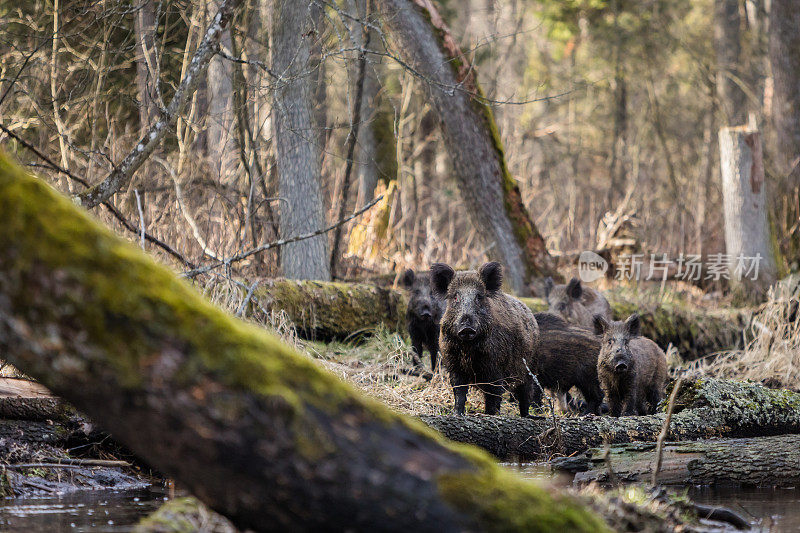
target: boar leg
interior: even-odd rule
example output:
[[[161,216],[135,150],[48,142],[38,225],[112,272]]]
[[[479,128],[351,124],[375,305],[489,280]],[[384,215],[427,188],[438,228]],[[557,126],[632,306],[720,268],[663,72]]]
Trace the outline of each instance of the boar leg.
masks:
[[[431,369],[433,373],[436,373],[437,368],[438,356],[438,343],[431,343],[427,346],[429,351],[431,360]]]
[[[638,414],[638,408],[640,401],[637,394],[635,392],[631,392],[624,401],[622,411],[622,416],[634,416]]]
[[[609,397],[608,400],[609,414],[614,417],[620,417],[622,413],[623,403],[620,398],[614,397]]]
[[[661,390],[657,387],[651,387],[647,392],[647,396],[651,411],[654,413],[663,397]]]
[[[416,339],[412,339],[412,350],[413,364],[418,367],[422,366],[423,344],[420,340]]]
[[[460,416],[465,415],[465,408],[468,389],[468,384],[464,381],[459,379],[453,374],[451,374],[451,384],[453,388],[456,414]]]
[[[530,381],[518,386],[514,392],[514,396],[518,403],[521,417],[529,417],[529,410],[534,393],[534,384]]]
[[[484,394],[485,402],[485,414],[490,415],[496,415],[499,411],[502,401],[503,387],[494,385],[486,385],[481,387]]]

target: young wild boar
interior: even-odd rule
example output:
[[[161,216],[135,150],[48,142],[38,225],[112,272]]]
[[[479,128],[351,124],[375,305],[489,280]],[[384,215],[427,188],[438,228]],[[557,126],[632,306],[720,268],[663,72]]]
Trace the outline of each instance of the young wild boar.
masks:
[[[538,368],[537,375],[540,385],[556,394],[564,411],[571,402],[575,409],[598,415],[603,397],[597,373],[597,364],[600,347],[600,341],[595,335],[581,328],[568,324],[562,317],[549,313],[535,313],[535,317],[539,330],[539,343],[537,353]],[[568,392],[572,387],[576,387],[584,397],[585,405],[581,408],[577,407],[577,402],[573,402]]]
[[[432,372],[436,372],[437,361],[439,348],[439,334],[440,322],[444,307],[444,301],[432,292],[429,274],[417,274],[411,269],[404,271],[401,283],[409,291],[409,298],[406,316],[406,324],[411,341],[415,365],[422,366],[423,349],[427,348],[430,354]]]
[[[565,285],[554,285],[553,279],[548,277],[545,281],[545,295],[549,307],[548,311],[561,316],[570,323],[589,330],[593,330],[593,315],[601,315],[608,321],[612,320],[611,308],[605,297],[597,290],[583,287],[579,279],[573,278]]]
[[[527,417],[531,401],[541,400],[541,393],[531,369],[535,367],[534,357],[538,336],[537,322],[530,309],[517,299],[501,291],[502,268],[499,263],[491,262],[483,265],[478,272],[470,271],[455,272],[449,265],[438,263],[431,266],[431,280],[435,293],[445,298],[447,306],[441,321],[440,344],[443,364],[449,373],[454,393],[456,414],[464,415],[468,386],[477,386],[484,394],[486,415],[498,414],[504,390],[511,390],[519,406],[520,416]]]
[[[609,323],[604,317],[598,315],[594,317],[595,333],[601,337],[601,347],[597,366],[600,383],[612,416],[619,416],[652,414],[663,397],[667,376],[667,365],[665,353],[652,340],[640,336],[640,319],[638,314],[633,314],[623,322],[618,321]]]

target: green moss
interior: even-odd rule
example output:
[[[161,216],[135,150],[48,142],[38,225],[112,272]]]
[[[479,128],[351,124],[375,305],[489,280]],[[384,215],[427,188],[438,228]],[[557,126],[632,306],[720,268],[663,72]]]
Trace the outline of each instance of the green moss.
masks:
[[[800,410],[800,394],[784,389],[770,389],[758,383],[747,381],[728,380],[712,378],[702,378],[693,380],[685,381],[682,385],[675,403],[675,411],[706,407],[723,409],[756,415]],[[667,394],[671,394],[672,384],[668,387]]]
[[[595,532],[610,531],[606,524],[582,504],[573,498],[553,496],[541,486],[532,482],[522,480],[494,465],[479,472],[469,472],[441,475],[437,481],[441,496],[459,511],[477,522],[477,529],[490,532],[497,531],[515,531],[548,532],[554,531]]]
[[[199,501],[193,497],[185,497],[172,500],[164,504],[154,513],[140,521],[134,529],[134,533],[192,533],[198,531],[199,524],[204,525],[202,530],[211,533],[235,533],[235,529],[227,520],[209,510]]]

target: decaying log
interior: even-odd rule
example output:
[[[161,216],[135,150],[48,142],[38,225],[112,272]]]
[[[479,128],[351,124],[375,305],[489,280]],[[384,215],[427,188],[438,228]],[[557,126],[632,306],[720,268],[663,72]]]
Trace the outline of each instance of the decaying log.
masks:
[[[558,456],[567,456],[609,443],[655,442],[664,424],[665,413],[652,415],[624,417],[592,416],[577,418],[561,418],[537,417],[528,419],[487,416],[422,416],[422,421],[452,440],[479,446],[501,459],[521,458],[528,460],[543,460]],[[673,441],[689,441],[713,438],[753,437],[800,433],[800,394],[783,390],[771,390],[759,384],[711,379],[684,382],[678,395],[667,440]]]
[[[34,179],[0,155],[0,343],[0,355],[84,412],[153,467],[175,478],[206,504],[230,518],[237,527],[258,530],[343,530],[387,529],[413,531],[543,530],[604,531],[609,529],[595,512],[566,492],[521,480],[478,449],[454,446],[415,421],[367,398],[267,332],[223,313],[168,269],[102,227],[41,180]]]
[[[710,310],[683,307],[675,304],[665,303],[654,308],[633,302],[615,298],[613,294],[607,294],[616,320],[623,320],[635,312],[640,313],[642,334],[652,339],[665,350],[671,344],[676,347],[684,360],[693,360],[711,353],[733,349],[742,343],[742,333],[749,323],[752,313],[750,309]],[[540,298],[521,298],[534,312],[547,311],[547,303]]]
[[[720,439],[691,442],[667,443],[664,448],[662,466],[656,481],[663,485],[686,484],[734,484],[765,487],[787,487],[800,485],[800,434],[743,439]],[[608,458],[615,477],[623,482],[649,482],[656,459],[655,443],[638,443],[609,448]],[[583,455],[555,460],[552,466],[557,470],[575,473],[574,484],[584,484],[593,481],[605,483],[610,481],[605,448],[592,448]]]
[[[253,310],[257,315],[264,312],[285,311],[297,329],[299,335],[305,339],[321,340],[344,339],[360,333],[367,333],[382,325],[392,331],[399,331],[403,328],[406,309],[406,300],[402,293],[373,285],[315,281],[307,280],[268,279],[261,282],[255,292],[256,300],[260,305],[254,305]]]

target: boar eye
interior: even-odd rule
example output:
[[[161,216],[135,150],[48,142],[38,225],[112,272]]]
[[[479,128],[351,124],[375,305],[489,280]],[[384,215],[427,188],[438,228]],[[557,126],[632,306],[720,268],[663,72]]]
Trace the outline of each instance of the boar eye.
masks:
[[[610,339],[607,340],[607,344],[609,345],[613,345],[613,339],[608,338]]]
[[[456,294],[454,294],[453,298],[454,302],[458,302],[459,300],[459,296],[457,292]]]

